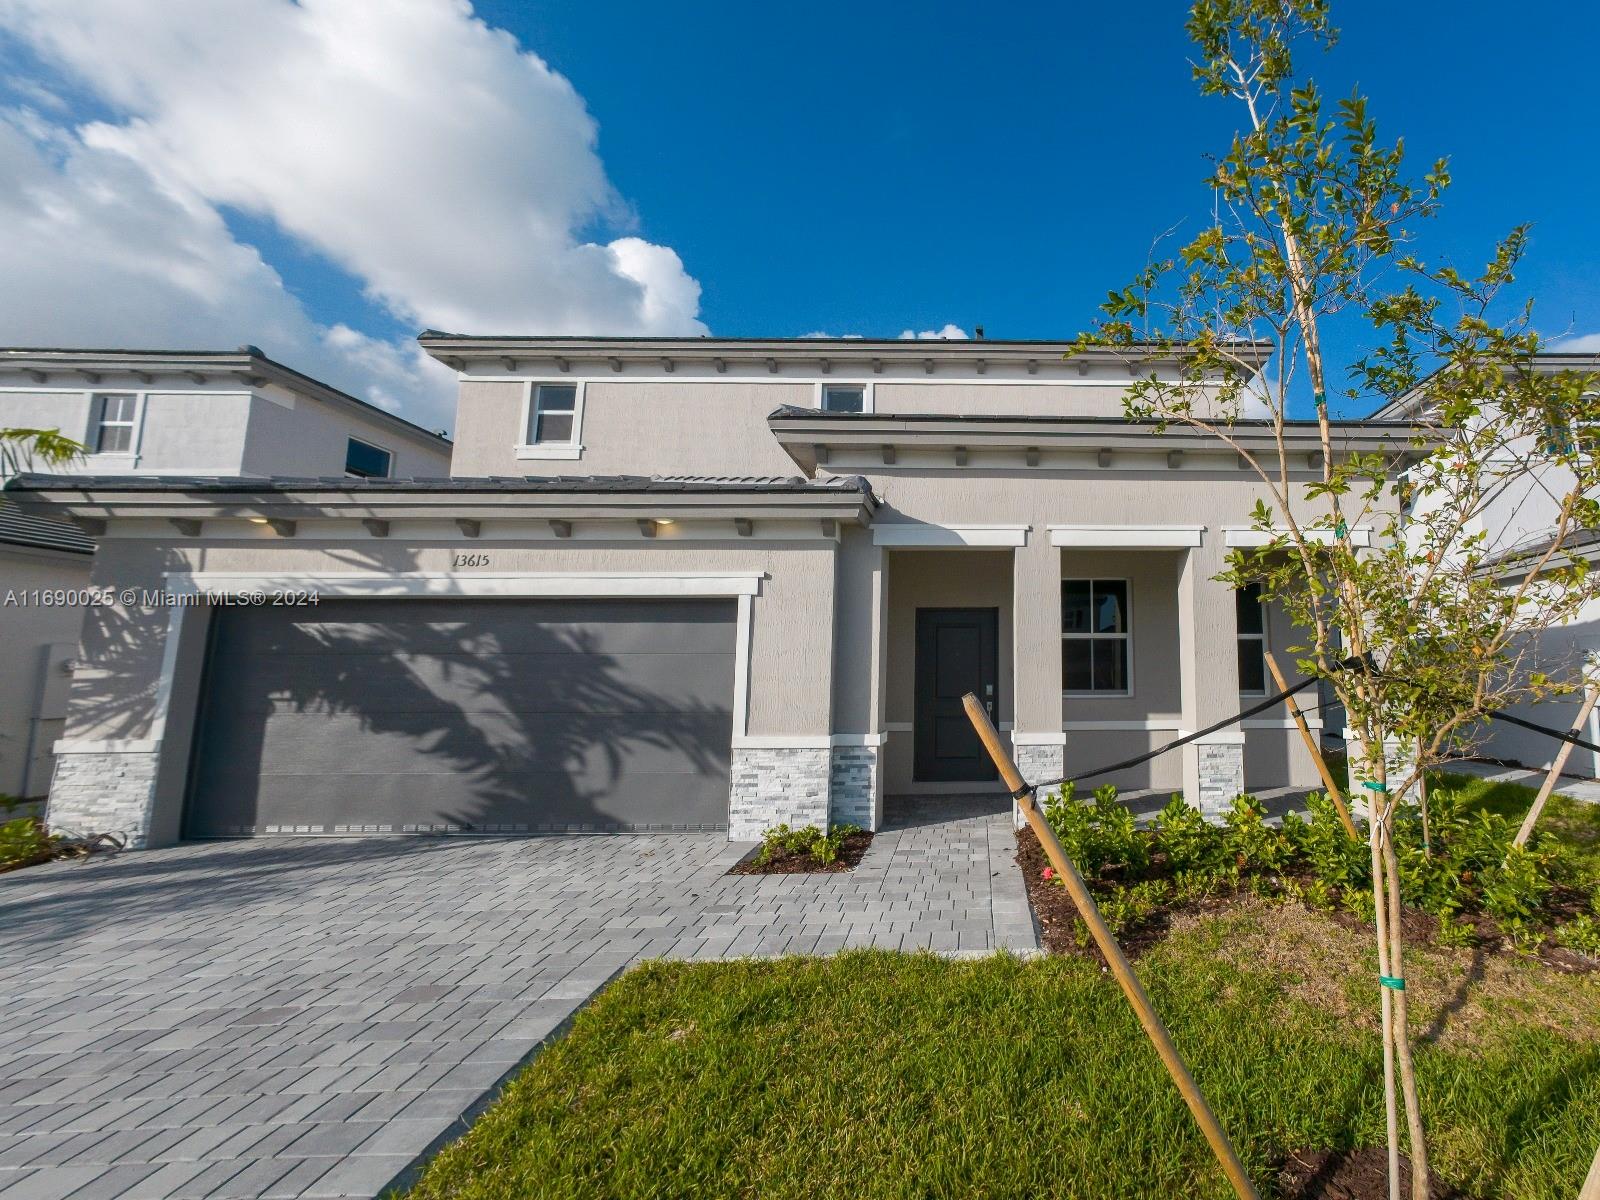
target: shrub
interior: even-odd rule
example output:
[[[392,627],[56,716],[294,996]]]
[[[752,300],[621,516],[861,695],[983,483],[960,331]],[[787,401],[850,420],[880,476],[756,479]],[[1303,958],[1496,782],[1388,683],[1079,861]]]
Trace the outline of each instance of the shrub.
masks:
[[[1264,806],[1252,796],[1237,796],[1220,826],[1175,795],[1148,830],[1139,829],[1131,811],[1117,801],[1116,788],[1105,786],[1084,801],[1069,783],[1043,802],[1045,819],[1094,890],[1108,922],[1115,930],[1143,919],[1163,904],[1195,902],[1243,886],[1264,897],[1292,896],[1323,912],[1340,906],[1365,923],[1373,920],[1370,849],[1365,839],[1350,839],[1331,801],[1321,792],[1307,796],[1308,816],[1286,815],[1280,828],[1268,824]],[[1404,905],[1439,918],[1439,941],[1453,945],[1471,944],[1476,935],[1474,924],[1456,919],[1463,913],[1487,913],[1519,946],[1536,942],[1549,931],[1551,892],[1559,886],[1582,897],[1595,891],[1565,846],[1538,835],[1525,850],[1509,847],[1514,831],[1510,818],[1489,811],[1468,811],[1459,792],[1446,784],[1430,792],[1430,845],[1424,844],[1419,807],[1401,807],[1392,826]],[[1582,916],[1562,927],[1561,944],[1580,950],[1600,934],[1600,921]]]
[[[1221,829],[1209,823],[1198,810],[1186,804],[1177,793],[1157,816],[1153,838],[1158,851],[1165,855],[1168,865],[1175,875],[1213,876],[1222,873],[1228,862],[1228,854]]]
[[[1370,856],[1366,844],[1349,838],[1333,804],[1324,793],[1316,792],[1307,797],[1309,821],[1294,814],[1285,815],[1282,832],[1298,858],[1309,866],[1313,874],[1332,892],[1367,888],[1370,882]]]
[[[1600,920],[1589,914],[1581,914],[1572,920],[1558,927],[1553,937],[1556,944],[1573,951],[1593,957],[1600,958]]]
[[[1098,788],[1089,802],[1076,799],[1075,786],[1069,783],[1046,799],[1043,808],[1045,818],[1070,857],[1085,875],[1097,875],[1107,868],[1119,868],[1131,875],[1141,874],[1148,865],[1149,841],[1138,831],[1134,815],[1117,801],[1117,789],[1109,784]]]
[[[766,865],[780,857],[794,855],[808,855],[821,865],[830,865],[837,861],[847,837],[860,832],[860,828],[849,824],[833,825],[826,834],[814,825],[793,829],[785,823],[763,832],[761,846],[755,861],[760,865]]]
[[[42,824],[32,818],[20,818],[0,824],[0,870],[7,870],[45,860],[53,856],[58,840],[50,835]]]

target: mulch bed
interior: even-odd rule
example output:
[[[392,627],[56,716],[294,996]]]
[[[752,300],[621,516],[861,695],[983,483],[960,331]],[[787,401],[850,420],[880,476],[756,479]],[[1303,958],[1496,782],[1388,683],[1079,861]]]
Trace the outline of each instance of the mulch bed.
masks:
[[[1103,957],[1090,939],[1080,946],[1076,938],[1078,911],[1064,885],[1043,878],[1043,870],[1051,865],[1031,827],[1025,826],[1017,832],[1018,862],[1044,946],[1048,953],[1085,956],[1104,963]],[[1130,959],[1163,940],[1169,931],[1171,919],[1179,914],[1213,912],[1225,909],[1238,893],[1233,892],[1164,907],[1118,934],[1118,941]],[[1545,941],[1533,955],[1549,968],[1575,974],[1600,972],[1600,961]],[[1438,933],[1438,918],[1416,910],[1405,909],[1402,920],[1404,936],[1412,944],[1435,944]],[[1474,925],[1478,945],[1493,951],[1510,945],[1489,918],[1481,915],[1463,917]],[[1336,924],[1352,929],[1370,928],[1342,908],[1327,914]]]
[[[792,853],[780,852],[765,865],[758,865],[755,860],[759,847],[729,869],[728,875],[747,875],[835,873],[851,870],[858,865],[871,845],[873,834],[869,832],[858,832],[846,836],[838,858],[830,864],[819,863],[810,853]]]
[[[1381,1147],[1348,1151],[1299,1151],[1291,1154],[1280,1169],[1277,1194],[1284,1200],[1389,1200],[1387,1151]],[[1468,1194],[1445,1186],[1436,1179],[1431,1182],[1428,1200],[1471,1200]],[[1409,1159],[1403,1153],[1400,1157],[1400,1195],[1408,1200],[1413,1197]]]
[[[1025,827],[1017,832],[1018,850],[1016,859],[1022,871],[1031,906],[1038,923],[1042,942],[1048,953],[1085,956],[1104,963],[1104,958],[1090,939],[1080,946],[1076,938],[1078,911],[1066,888],[1056,881],[1043,879],[1043,870],[1051,865],[1031,827]],[[1130,958],[1161,941],[1167,934],[1172,916],[1186,912],[1218,910],[1226,905],[1226,897],[1186,903],[1160,910],[1118,936],[1119,945]]]

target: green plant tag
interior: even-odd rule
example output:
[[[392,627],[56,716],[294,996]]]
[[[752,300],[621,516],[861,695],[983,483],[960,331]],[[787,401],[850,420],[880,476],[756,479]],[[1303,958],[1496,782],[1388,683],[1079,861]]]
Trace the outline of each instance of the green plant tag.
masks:
[[[1325,408],[1327,403],[1325,393],[1319,391],[1314,394],[1314,401],[1316,406],[1320,409]]]
[[[1394,990],[1401,991],[1405,990],[1405,981],[1403,977],[1395,977],[1380,975],[1379,979],[1381,986]]]
[[[1335,527],[1335,533],[1337,537],[1342,539],[1348,535],[1348,525],[1341,519]]]
[[[1364,781],[1362,786],[1367,789],[1382,793],[1386,793],[1388,789],[1385,784],[1374,781]]]

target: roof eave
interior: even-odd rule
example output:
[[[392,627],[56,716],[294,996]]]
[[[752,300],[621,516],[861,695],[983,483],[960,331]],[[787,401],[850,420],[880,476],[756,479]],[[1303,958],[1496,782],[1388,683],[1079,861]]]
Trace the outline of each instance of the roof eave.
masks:
[[[428,354],[456,370],[467,361],[512,358],[615,359],[626,362],[656,362],[663,358],[721,358],[733,361],[756,361],[778,356],[789,361],[811,359],[842,363],[919,362],[930,357],[943,360],[983,359],[994,364],[1067,359],[1073,343],[1063,340],[800,338],[699,338],[460,335],[428,331],[417,339]],[[1183,348],[1154,345],[1128,348],[1094,348],[1071,354],[1072,359],[1121,365],[1132,359],[1151,362],[1174,361],[1185,354]],[[1268,342],[1239,342],[1233,348],[1242,361],[1258,370],[1275,348]]]
[[[754,516],[770,519],[828,519],[866,525],[877,508],[870,491],[819,488],[806,491],[629,492],[557,493],[524,492],[358,491],[340,492],[336,490],[207,492],[176,489],[160,491],[62,487],[9,493],[9,498],[26,512],[41,516],[96,520],[151,519],[400,519],[457,518],[477,520],[556,519],[647,519],[712,520]]]

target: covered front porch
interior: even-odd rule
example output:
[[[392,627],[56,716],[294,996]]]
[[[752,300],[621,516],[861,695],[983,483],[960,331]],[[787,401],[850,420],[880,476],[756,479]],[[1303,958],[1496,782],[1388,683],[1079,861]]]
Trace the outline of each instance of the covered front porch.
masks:
[[[1223,539],[1192,526],[1137,530],[1059,526],[966,532],[973,544],[886,545],[883,554],[884,595],[883,788],[889,810],[903,809],[911,798],[1006,794],[960,707],[968,690],[983,698],[1025,777],[1042,781],[1129,759],[1236,713],[1273,689],[1262,656],[1269,649],[1291,674],[1292,631],[1280,613],[1212,578],[1222,569]],[[1281,706],[1147,762],[1087,780],[1082,790],[1113,783],[1136,811],[1158,810],[1176,791],[1211,815],[1224,813],[1237,793],[1252,790],[1287,805],[1317,781],[1309,756]]]

